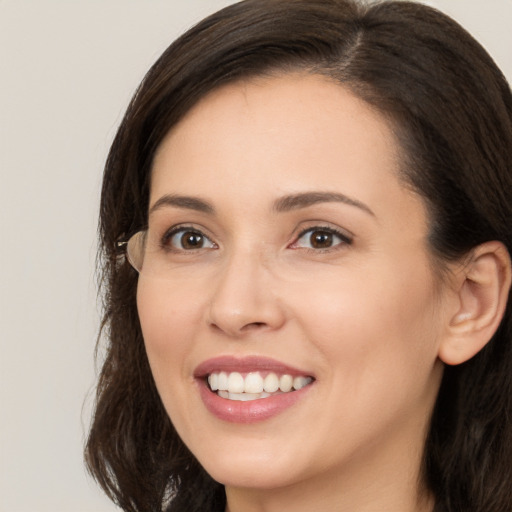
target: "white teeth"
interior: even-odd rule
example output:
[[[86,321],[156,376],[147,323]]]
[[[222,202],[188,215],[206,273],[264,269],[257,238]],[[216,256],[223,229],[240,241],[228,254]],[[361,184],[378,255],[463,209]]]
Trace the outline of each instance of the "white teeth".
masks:
[[[263,378],[260,372],[249,372],[245,377],[239,372],[222,372],[211,373],[208,377],[208,382],[211,390],[216,391],[219,396],[233,400],[246,401],[264,398],[283,392],[285,393],[295,390],[299,390],[312,382],[312,377],[301,376],[293,377],[287,373],[280,376],[273,372],[269,373]]]
[[[245,393],[263,393],[263,378],[258,372],[253,372],[248,374],[245,378],[245,385],[244,389]]]
[[[218,381],[217,386],[218,384],[218,390],[227,391],[228,389],[228,376],[226,372],[220,372],[218,375]]]
[[[244,378],[240,373],[236,372],[231,372],[228,378],[228,391],[231,393],[244,393]]]
[[[241,401],[250,401],[262,398],[261,393],[228,393],[228,397],[230,400]]]
[[[215,373],[213,373],[208,376],[208,382],[212,391],[216,391],[219,389],[218,386],[219,375]]]
[[[293,380],[293,386],[295,390],[299,390],[301,389],[311,382],[311,378],[300,376],[299,377],[295,377]]]
[[[280,390],[284,392],[288,392],[292,389],[293,385],[293,378],[289,375],[283,375],[280,377],[279,386]]]
[[[276,374],[274,373],[270,373],[265,377],[264,382],[264,391],[269,393],[273,393],[279,389],[279,380]]]
[[[223,398],[238,401],[249,401],[264,398],[271,396],[269,393],[261,392],[263,393],[232,393],[225,391],[218,391],[218,395]]]

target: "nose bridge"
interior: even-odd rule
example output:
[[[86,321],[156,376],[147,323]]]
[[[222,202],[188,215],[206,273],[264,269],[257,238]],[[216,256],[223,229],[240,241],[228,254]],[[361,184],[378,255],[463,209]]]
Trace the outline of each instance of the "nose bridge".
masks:
[[[211,300],[209,315],[209,323],[231,336],[238,336],[250,330],[257,328],[278,328],[284,320],[284,313],[275,292],[269,258],[263,247],[253,247],[235,249],[227,256],[217,276]]]

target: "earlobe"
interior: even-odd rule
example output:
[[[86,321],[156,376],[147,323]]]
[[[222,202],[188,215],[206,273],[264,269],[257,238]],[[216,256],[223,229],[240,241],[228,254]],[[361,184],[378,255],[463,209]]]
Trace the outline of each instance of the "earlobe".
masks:
[[[502,243],[494,241],[485,243],[473,249],[469,260],[455,277],[457,294],[457,306],[450,318],[446,336],[442,339],[439,349],[439,358],[447,364],[452,365],[460,364],[470,359],[482,349],[490,340],[496,331],[502,319],[506,306],[511,283],[511,263],[509,253]]]

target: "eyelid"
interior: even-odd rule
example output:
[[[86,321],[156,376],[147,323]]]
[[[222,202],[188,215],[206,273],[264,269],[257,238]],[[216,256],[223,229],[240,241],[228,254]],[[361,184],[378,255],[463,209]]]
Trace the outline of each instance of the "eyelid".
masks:
[[[161,248],[169,251],[182,252],[194,252],[194,250],[194,249],[187,250],[174,247],[171,242],[172,238],[177,234],[181,232],[187,232],[196,233],[208,240],[214,247],[202,247],[195,250],[196,251],[208,249],[218,248],[218,244],[214,241],[212,236],[204,232],[207,231],[190,224],[177,224],[167,229],[161,237],[159,237],[159,241]]]
[[[310,250],[314,252],[323,252],[337,250],[342,246],[351,245],[353,242],[354,236],[345,230],[327,225],[319,224],[313,225],[303,229],[294,237],[294,241],[287,247],[294,249],[301,249]],[[333,234],[339,238],[342,242],[327,248],[317,248],[319,249],[297,246],[298,241],[307,234],[315,231],[321,231]]]

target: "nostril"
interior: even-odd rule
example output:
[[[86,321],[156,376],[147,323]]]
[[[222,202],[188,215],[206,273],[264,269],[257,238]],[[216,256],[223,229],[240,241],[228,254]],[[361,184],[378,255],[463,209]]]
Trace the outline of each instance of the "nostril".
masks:
[[[266,326],[266,323],[262,322],[251,322],[253,323],[249,323],[241,328],[243,329],[241,330],[251,330],[261,328]]]
[[[244,325],[231,331],[228,326],[221,326],[214,322],[209,325],[214,331],[227,333],[229,335],[237,336],[242,334],[265,329],[269,325],[264,322],[251,322]]]

